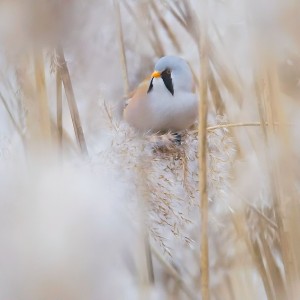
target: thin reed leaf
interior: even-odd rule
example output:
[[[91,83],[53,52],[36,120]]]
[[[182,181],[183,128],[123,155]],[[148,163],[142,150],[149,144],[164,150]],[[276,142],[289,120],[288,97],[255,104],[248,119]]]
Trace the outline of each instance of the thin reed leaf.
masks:
[[[128,75],[127,62],[125,49],[123,32],[121,15],[120,6],[119,0],[114,0],[114,6],[116,15],[116,19],[118,34],[118,40],[120,56],[120,60],[122,68],[122,72],[124,85],[124,95],[128,95],[129,91],[129,84]]]
[[[200,93],[199,112],[199,125],[198,129],[199,151],[198,155],[199,163],[199,179],[200,203],[201,229],[201,251],[200,255],[201,285],[201,294],[203,300],[210,300],[209,283],[209,260],[208,237],[208,202],[207,179],[207,130],[208,96],[208,85],[209,73],[208,69],[207,26],[207,19],[201,25],[201,34],[200,39],[199,52],[201,71],[199,86]]]
[[[57,116],[57,120],[58,140],[58,145],[61,152],[62,146],[63,129],[62,108],[62,84],[60,72],[59,68],[57,66],[56,71],[56,101]]]
[[[153,10],[155,15],[158,19],[161,25],[164,29],[167,34],[167,35],[172,42],[177,52],[180,52],[181,50],[180,44],[179,43],[174,32],[171,30],[164,18],[159,11],[156,2],[152,1],[151,1],[150,4]]]
[[[59,46],[56,50],[57,54],[58,64],[58,68],[60,69],[60,73],[61,79],[63,83],[70,111],[74,129],[76,138],[81,150],[82,154],[88,154],[86,143],[84,135],[82,128],[81,122],[77,106],[74,93],[72,84],[69,72],[62,47]]]
[[[36,85],[36,96],[37,104],[39,108],[41,130],[44,140],[47,144],[51,144],[51,136],[50,115],[49,106],[46,88],[45,74],[43,56],[42,51],[37,49],[34,54],[35,81]]]

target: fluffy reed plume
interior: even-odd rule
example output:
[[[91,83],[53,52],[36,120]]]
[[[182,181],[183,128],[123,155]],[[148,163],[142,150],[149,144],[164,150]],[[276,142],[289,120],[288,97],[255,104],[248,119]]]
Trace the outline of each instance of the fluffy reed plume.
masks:
[[[300,6],[292,1],[225,1],[206,0],[166,1],[78,1],[15,0],[1,2],[0,7],[0,174],[0,221],[0,299],[11,299],[298,299],[300,287],[300,252],[299,160],[299,56],[300,46],[298,34]],[[172,133],[140,136],[122,120],[122,109],[129,92],[151,72],[156,59],[165,54],[182,55],[190,64],[194,75],[200,102],[199,126],[182,133],[182,144],[174,143]]]

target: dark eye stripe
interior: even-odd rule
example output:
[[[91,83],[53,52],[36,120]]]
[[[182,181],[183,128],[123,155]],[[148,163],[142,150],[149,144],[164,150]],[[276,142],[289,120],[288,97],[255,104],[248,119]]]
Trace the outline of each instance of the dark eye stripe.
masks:
[[[173,96],[174,94],[174,89],[171,76],[171,73],[169,69],[167,69],[161,73],[161,78],[162,78],[164,83],[166,87]]]
[[[150,83],[147,93],[149,93],[153,88],[153,77],[150,82]]]
[[[162,78],[164,83],[166,87],[173,96],[174,94],[174,89],[171,76],[171,71],[168,69],[167,69],[161,73],[161,78]],[[153,77],[150,82],[150,84],[147,93],[151,92],[151,91],[153,88]]]

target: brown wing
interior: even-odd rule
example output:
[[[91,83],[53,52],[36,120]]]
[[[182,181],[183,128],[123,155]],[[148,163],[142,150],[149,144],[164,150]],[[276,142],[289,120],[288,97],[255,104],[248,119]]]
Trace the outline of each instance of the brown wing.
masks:
[[[132,97],[127,101],[127,105],[124,110],[123,112],[123,116],[126,121],[133,126],[137,128],[141,128],[143,124],[143,119],[144,117],[147,113],[147,105],[144,104],[146,104],[143,100],[147,96],[147,92],[149,87],[149,80],[144,80],[137,88],[132,94]]]
[[[151,75],[150,75],[144,79],[137,87],[138,88],[136,88],[130,92],[129,93],[127,96],[127,99],[129,99],[133,97],[133,96],[140,87],[146,84],[146,85],[149,84],[149,83],[151,79]]]
[[[129,94],[126,101],[125,108],[129,105],[128,104],[132,102],[132,101],[136,101],[140,99],[141,99],[146,96],[148,88],[149,88],[149,84],[151,77],[150,75],[149,77],[144,80],[140,83],[136,89],[129,93]]]

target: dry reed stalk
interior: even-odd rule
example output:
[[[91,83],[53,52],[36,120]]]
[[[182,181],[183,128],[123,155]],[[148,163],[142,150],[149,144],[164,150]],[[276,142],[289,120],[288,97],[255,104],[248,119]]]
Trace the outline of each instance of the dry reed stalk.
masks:
[[[72,84],[68,68],[65,59],[63,50],[61,46],[56,49],[58,64],[59,72],[63,83],[70,111],[74,129],[77,142],[78,142],[82,154],[88,154],[88,152],[84,135],[78,110],[76,102]]]
[[[156,2],[152,1],[151,0],[150,4],[153,10],[156,17],[158,18],[159,22],[166,32],[169,38],[172,42],[177,52],[179,52],[181,51],[181,47],[176,37],[176,35],[170,28],[164,18],[160,13],[156,4]]]
[[[195,39],[196,45],[198,42],[198,38],[201,30],[199,25],[196,20],[197,20],[197,17],[195,13],[190,0],[189,0],[182,2],[183,6],[183,8],[181,8],[178,2],[176,6],[184,19],[187,26],[187,31],[191,36],[191,37]]]
[[[239,81],[237,80],[236,76],[233,75],[233,73],[227,64],[224,63],[226,60],[221,57],[220,53],[215,49],[219,48],[215,46],[211,40],[210,41],[209,39],[207,48],[208,46],[207,52],[208,50],[209,59],[213,66],[216,72],[220,78],[225,87],[228,91],[234,98],[239,105],[241,105],[243,97],[242,98],[242,93]]]
[[[260,122],[261,123],[265,141],[263,142],[267,143],[267,130],[266,125],[267,123],[265,119],[265,112],[264,114],[265,108],[263,107],[264,103],[264,102],[262,98],[262,93],[260,92],[264,89],[263,88],[261,85],[261,80],[258,80],[257,76],[255,76],[254,80],[256,97],[258,110],[259,114]]]
[[[163,256],[152,244],[151,246],[151,250],[153,254],[165,269],[167,273],[171,275],[179,284],[179,286],[183,291],[189,299],[196,299],[196,298],[191,289],[177,271]]]
[[[274,208],[278,230],[280,246],[286,276],[288,285],[290,285],[293,279],[292,273],[291,256],[291,249],[290,249],[286,234],[283,221],[284,216],[283,207],[284,203],[283,196],[284,198],[282,187],[280,180],[279,166],[277,161],[272,158],[272,155],[269,155],[269,163],[271,174],[271,184],[274,204]],[[266,120],[272,125],[267,128],[267,136],[268,150],[274,146],[274,139],[276,135],[276,130],[273,124],[276,119],[273,100],[277,101],[272,97],[278,97],[278,91],[271,90],[274,88],[273,82],[270,79],[270,73],[265,69],[263,78],[264,82],[263,98],[265,111]],[[288,289],[290,298],[293,299],[293,293],[290,287]]]
[[[148,229],[145,233],[144,237],[145,253],[147,266],[149,282],[152,284],[154,284],[155,280],[154,273],[152,257],[152,253],[150,245],[149,236],[149,234]]]
[[[261,250],[260,244],[258,239],[257,239],[253,241],[252,242],[251,240],[254,253],[252,254],[254,254],[253,258],[255,259],[256,263],[262,279],[267,296],[270,300],[275,298],[275,294],[270,274],[266,268],[265,264],[264,263],[264,256]]]
[[[225,62],[226,61],[217,50],[220,47],[216,47],[209,36],[207,38],[207,50],[209,61],[222,82],[227,90],[232,95],[239,105],[241,105],[242,99],[242,95],[241,84],[240,79],[237,72],[233,72],[230,68]],[[173,9],[171,11],[176,20],[181,24],[194,40],[197,45],[198,43],[198,27],[194,24],[197,24],[196,19],[197,19],[192,9],[189,1],[183,2],[185,12],[180,8],[179,3],[176,3],[176,7],[180,10],[180,15]],[[221,97],[217,93],[219,89],[217,87],[211,77],[209,84],[215,89],[211,90],[215,93],[215,97],[213,100],[218,101],[214,104],[216,104],[216,108],[220,109],[224,108],[224,103]],[[213,74],[212,68],[209,63],[210,73]],[[222,41],[221,37],[218,38]]]
[[[149,24],[150,28],[149,27],[145,28],[147,32],[149,32],[153,34],[148,34],[148,36],[151,42],[152,48],[153,49],[156,56],[159,57],[165,55],[165,50],[163,46],[164,44],[161,40],[161,39],[158,32],[160,26],[156,26],[156,23],[151,14],[151,12],[150,8],[151,2],[145,2],[147,3],[142,3],[140,11],[140,16],[139,14],[140,19],[145,20],[150,20]],[[142,35],[146,33],[142,32]]]
[[[258,214],[261,219],[259,219],[264,221],[273,228],[273,229],[278,230],[278,228],[277,224],[273,222],[270,218],[265,215],[260,211],[253,205],[248,203],[249,207]]]
[[[62,110],[62,83],[59,69],[57,67],[56,70],[56,101],[57,105],[56,109],[57,113],[57,123],[58,139],[58,143],[59,151],[63,150],[62,149],[62,145],[63,129]]]
[[[211,298],[214,299],[236,299],[236,298],[232,289],[232,284],[228,275],[229,274],[225,274],[223,279],[224,279],[216,288],[212,289],[211,294]]]
[[[183,28],[186,28],[187,25],[184,19],[174,8],[169,1],[168,3],[170,12],[171,12],[174,17]],[[173,2],[171,3],[173,4]]]
[[[148,229],[147,224],[148,224],[148,220],[146,212],[148,209],[149,198],[150,192],[146,180],[147,176],[146,169],[146,163],[141,155],[138,163],[140,164],[137,166],[138,178],[137,186],[138,198],[139,202],[138,203],[139,230],[139,238],[137,248],[137,267],[139,283],[139,299],[150,299],[150,287],[154,282],[154,273],[152,261],[152,256],[149,239]]]
[[[230,58],[231,56],[228,51],[223,40],[223,38],[220,33],[219,29],[216,25],[215,22],[212,21],[212,27],[214,31],[215,32],[219,42],[222,47],[222,51],[223,55],[225,54],[226,57]],[[233,72],[235,81],[238,83],[238,86],[242,86],[242,80],[238,71],[235,65],[233,64],[231,64],[232,72]],[[220,49],[221,47],[217,47],[215,48]]]
[[[259,122],[245,122],[240,123],[237,123],[223,124],[207,127],[207,130],[210,131],[211,131],[223,128],[227,128],[244,127],[253,127],[268,126],[268,123],[266,122],[263,123]],[[274,126],[279,124],[275,122]]]
[[[272,252],[268,243],[262,233],[260,233],[261,252],[263,252],[263,258],[265,259],[269,274],[270,274],[273,288],[274,292],[274,299],[278,299],[279,300],[284,299],[288,299],[285,289],[284,281],[283,280],[280,269]]]
[[[141,36],[145,42],[146,43],[153,49],[155,54],[157,57],[161,57],[163,55],[164,51],[162,47],[161,43],[155,43],[155,39],[156,41],[158,39],[157,35],[157,31],[155,27],[152,23],[151,25],[151,29],[153,29],[153,33],[152,30],[147,29],[144,23],[144,22],[139,21],[142,19],[143,21],[144,17],[142,16],[139,18],[128,3],[126,2],[128,1],[122,1],[122,3],[126,9],[126,10],[135,22],[136,26],[140,31],[141,32]],[[152,32],[154,36],[154,40],[153,38],[150,34],[150,32]]]
[[[278,228],[279,245],[285,272],[286,284],[283,288],[282,295],[286,290],[289,299],[296,299],[298,294],[298,287],[294,284],[299,282],[299,270],[297,267],[297,254],[300,249],[294,248],[295,242],[291,235],[292,230],[296,225],[299,218],[299,213],[294,219],[290,217],[290,212],[296,212],[298,207],[297,198],[293,191],[293,185],[294,179],[291,172],[293,163],[291,159],[290,138],[286,123],[286,118],[284,115],[284,110],[280,101],[280,90],[276,64],[273,58],[269,54],[268,59],[264,59],[265,63],[262,68],[261,75],[261,82],[257,85],[260,92],[259,100],[263,103],[259,105],[262,116],[271,126],[266,127],[266,139],[268,152],[267,159],[269,165],[273,200],[276,220]],[[272,154],[272,149],[278,146],[278,141],[280,144],[280,151],[278,157],[274,158]],[[278,126],[275,126],[274,121],[278,122]]]
[[[252,300],[257,298],[253,292],[253,286],[251,278],[248,279],[249,275],[253,272],[253,266],[255,269],[255,266],[251,256],[247,251],[249,249],[245,241],[244,232],[247,236],[245,225],[242,221],[241,212],[234,211],[236,212],[232,212],[231,221],[235,230],[235,236],[233,240],[231,240],[232,246],[234,248],[235,254],[227,269],[231,271],[228,274],[230,283],[230,287],[234,296],[230,298],[224,298],[227,300],[236,299],[240,299],[240,298]],[[222,299],[223,295],[218,298]],[[243,262],[241,267],[241,261]]]
[[[0,98],[9,117],[13,125],[13,126],[19,135],[23,142],[24,142],[24,134],[14,117],[5,98],[4,97],[0,91]]]
[[[207,130],[208,96],[208,81],[209,77],[208,64],[209,63],[208,59],[207,20],[205,19],[201,25],[201,30],[199,50],[200,64],[201,67],[199,87],[200,93],[198,134],[199,146],[198,152],[199,166],[199,185],[200,197],[201,233],[200,243],[201,247],[200,258],[200,263],[201,277],[200,281],[201,285],[201,294],[203,300],[210,300],[209,281],[209,260],[208,237],[208,203],[207,180]]]
[[[78,155],[79,153],[80,155],[80,151],[78,148],[77,144],[72,138],[66,130],[62,127],[62,139],[64,146],[64,148],[59,150],[64,150],[68,151],[71,150]],[[58,134],[57,125],[57,121],[51,118],[51,126],[52,130],[55,135],[55,139],[58,140]],[[62,155],[62,151],[60,151],[61,153],[58,154]],[[61,159],[62,157],[58,158]],[[70,153],[69,151],[68,153]]]
[[[35,50],[34,57],[35,79],[36,87],[36,98],[39,112],[39,116],[38,120],[42,135],[44,140],[43,143],[46,142],[49,146],[51,143],[51,135],[50,114],[48,100],[46,88],[45,73],[44,66],[43,55],[40,49]]]
[[[283,111],[280,110],[280,104],[276,106],[278,107],[280,116],[278,118],[282,124],[278,127],[281,139],[281,145],[284,145],[284,151],[282,151],[278,169],[278,174],[282,188],[282,220],[285,237],[286,244],[284,246],[288,248],[286,253],[289,266],[288,268],[291,273],[292,279],[289,284],[291,287],[293,299],[297,299],[300,292],[300,288],[299,284],[300,280],[300,262],[299,257],[300,245],[299,241],[300,235],[298,228],[299,228],[300,213],[299,190],[295,186],[299,180],[296,176],[294,164],[295,164],[293,153],[293,149],[291,147],[292,138],[286,127],[285,123],[286,117]]]
[[[129,91],[129,84],[128,75],[127,62],[125,50],[122,23],[120,7],[119,0],[114,0],[114,4],[116,16],[116,20],[118,36],[118,40],[120,56],[120,62],[122,67],[122,71],[124,87],[124,95],[128,95]]]
[[[264,286],[265,291],[267,295],[268,299],[273,299],[273,294],[267,274],[259,248],[258,249],[257,241],[250,238],[248,232],[247,234],[248,228],[245,213],[244,211],[232,214],[232,218],[234,226],[238,236],[243,239],[247,248],[249,254],[252,259],[254,265],[259,273]]]
[[[289,241],[288,247],[289,245],[291,248],[291,263],[293,267],[292,272],[293,270],[293,281],[289,283],[292,287],[294,300],[299,298],[299,288],[300,290],[299,281],[299,265],[300,263],[299,258],[300,244],[299,237],[300,239],[299,226],[300,213],[299,202],[299,191],[292,190],[292,187],[288,190],[289,194],[286,193],[287,200],[286,207],[286,218],[283,223],[287,226],[287,230],[286,234]],[[289,175],[288,177],[290,180],[291,178]]]
[[[139,281],[140,281],[139,287],[139,291],[140,299],[149,299],[150,286],[154,281],[154,273],[152,259],[152,255],[150,246],[149,241],[149,236],[147,226],[148,221],[144,210],[148,207],[148,195],[150,194],[148,190],[146,181],[147,175],[144,170],[144,161],[141,156],[139,163],[139,167],[138,172],[142,174],[139,177],[139,204],[140,230],[140,236],[138,248],[138,261],[137,259]],[[124,94],[127,95],[129,94],[129,85],[128,76],[127,65],[124,41],[122,26],[122,22],[120,9],[120,5],[118,0],[114,0],[114,5],[116,14],[116,18],[118,33],[118,39],[120,51],[120,58],[122,69],[123,78],[124,86]],[[109,116],[110,116],[108,109],[105,104],[105,108]]]
[[[153,48],[157,56],[160,57],[164,55],[165,51],[163,47],[163,43],[161,43],[157,28],[154,23],[155,22],[151,22],[150,27],[151,25],[151,31],[153,35],[153,39],[152,37],[153,43]]]
[[[209,78],[208,80],[210,93],[212,98],[215,109],[217,115],[224,115],[226,107],[225,106],[218,86],[214,75],[212,69],[210,65],[209,67]]]
[[[151,38],[152,44],[152,48],[157,56],[158,57],[165,55],[164,44],[161,40],[160,36],[158,32],[159,30],[159,26],[157,26],[156,21],[152,17],[150,8],[154,2],[150,1],[141,6],[141,16],[143,19],[147,19],[151,20],[149,23],[150,28],[145,29],[153,34],[148,36]],[[160,15],[159,11],[157,11],[158,15],[157,17],[162,19],[164,18]],[[153,6],[152,9],[153,11]]]
[[[41,128],[39,121],[41,117],[39,107],[40,101],[37,101],[36,94],[36,89],[34,79],[32,75],[33,71],[33,57],[26,52],[25,52],[18,62],[16,69],[16,75],[18,83],[20,87],[21,95],[22,106],[26,112],[24,120],[24,126],[26,130],[24,133],[24,137],[26,146],[26,153],[29,154],[29,158],[36,157],[37,151],[40,147],[45,145],[43,142],[43,136]]]

